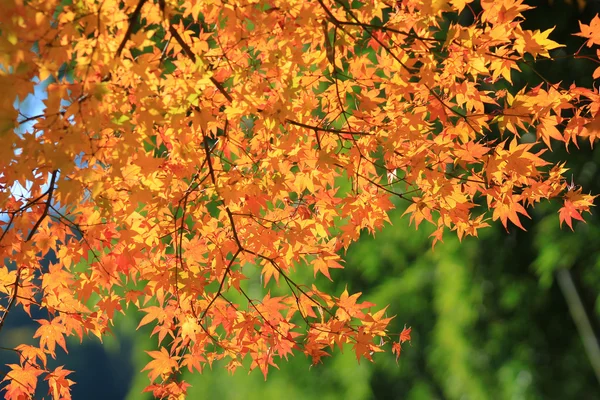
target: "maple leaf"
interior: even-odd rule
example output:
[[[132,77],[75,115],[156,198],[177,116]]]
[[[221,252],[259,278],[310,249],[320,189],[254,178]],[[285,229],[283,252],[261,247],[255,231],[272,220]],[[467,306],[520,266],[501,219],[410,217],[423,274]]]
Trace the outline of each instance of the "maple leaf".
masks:
[[[410,222],[415,223],[415,227],[417,230],[423,219],[433,224],[433,217],[431,213],[431,210],[427,202],[417,197],[413,197],[413,202],[405,211],[402,215],[404,216],[405,214],[410,213]]]
[[[170,382],[158,384],[154,384],[150,385],[143,390],[144,393],[151,392],[155,398],[168,398],[181,399],[185,398],[188,389],[191,385],[183,380],[176,382],[170,381]]]
[[[65,369],[61,366],[59,366],[48,374],[45,378],[48,382],[49,390],[49,394],[51,394],[53,399],[61,399],[71,400],[70,387],[76,383],[70,379],[65,377],[73,372]]]
[[[560,208],[559,213],[559,219],[561,227],[564,221],[573,231],[572,223],[572,219],[581,221],[585,221],[584,220],[580,213],[573,203],[569,200],[565,200],[563,207]]]
[[[285,297],[271,297],[269,292],[262,300],[258,308],[265,317],[270,323],[275,324],[279,323],[283,318],[283,317],[280,311],[286,309],[287,307],[282,301]]]
[[[125,293],[125,299],[127,303],[132,303],[138,307],[139,309],[139,297],[144,293],[138,290],[130,290]]]
[[[362,327],[361,327],[354,337],[354,342],[353,347],[358,363],[362,357],[363,357],[370,361],[373,361],[372,356],[373,353],[382,351],[384,351],[373,345],[374,335]]]
[[[151,382],[153,382],[160,376],[164,378],[169,376],[178,365],[179,357],[175,356],[172,357],[167,350],[161,346],[160,351],[146,351],[147,354],[151,356],[154,359],[148,363],[142,370],[143,371],[149,370],[150,371],[148,375]]]
[[[400,342],[394,342],[392,345],[392,353],[395,354],[396,357],[395,358],[398,365],[398,361],[401,354],[402,347]]]
[[[195,339],[196,335],[201,329],[196,320],[196,319],[189,315],[181,325],[181,335],[183,339],[189,338],[190,339]]]
[[[261,351],[258,351],[252,354],[252,361],[250,365],[250,371],[258,367],[262,373],[266,382],[269,366],[274,366],[272,367],[279,368],[274,362],[273,355],[274,355],[271,349],[261,349]]]
[[[121,299],[118,296],[112,295],[109,297],[103,298],[98,302],[98,306],[106,312],[109,318],[109,319],[113,319],[115,311],[122,311],[122,307],[120,303]]]
[[[323,254],[323,256],[318,258],[313,261],[314,274],[315,278],[318,272],[322,273],[325,276],[331,281],[332,281],[329,271],[329,269],[334,268],[342,269],[344,267],[337,262],[338,256],[334,254]]]
[[[279,281],[279,276],[280,274],[278,269],[276,265],[272,263],[267,260],[263,260],[263,266],[262,271],[264,284],[266,287],[272,276],[278,284]]]
[[[385,317],[387,310],[387,306],[374,314],[367,313],[362,323],[368,330],[376,335],[381,336],[386,336],[386,329],[389,323],[394,317],[383,318]]]
[[[24,344],[22,344],[14,348],[19,354],[20,359],[22,364],[29,362],[36,364],[36,358],[42,362],[42,366],[46,368],[47,359],[46,354],[42,348]]]
[[[206,362],[206,358],[201,355],[202,354],[196,353],[188,353],[183,356],[182,366],[187,366],[190,373],[193,372],[194,367],[198,372],[202,372],[202,363]]]
[[[361,296],[361,292],[351,295],[350,296],[346,288],[339,299],[337,304],[339,308],[336,312],[336,317],[341,321],[346,321],[352,318],[362,318],[365,314],[360,310],[374,306],[375,304],[369,302],[365,302],[357,304],[357,299]]]
[[[542,32],[539,30],[534,31],[522,30],[520,28],[517,30],[518,34],[517,39],[515,42],[515,48],[520,54],[529,53],[535,57],[539,55],[546,57],[550,57],[549,52],[547,51],[564,46],[548,38],[549,34],[555,29],[553,27]]]
[[[597,14],[591,21],[589,25],[584,24],[579,22],[580,29],[580,33],[576,33],[573,35],[587,38],[586,43],[588,47],[595,45],[600,45],[600,16]]]
[[[540,119],[540,123],[537,127],[537,136],[542,138],[547,147],[551,149],[550,138],[564,142],[565,140],[560,132],[556,127],[561,121],[560,117],[556,116],[554,118],[548,117]]]
[[[476,162],[491,150],[489,148],[481,144],[469,141],[463,145],[458,146],[458,147],[454,152],[457,158],[455,162],[457,161],[470,162]]]
[[[523,230],[526,230],[521,223],[518,214],[521,214],[529,218],[530,218],[526,210],[519,202],[519,196],[506,196],[503,202],[495,206],[493,216],[494,221],[499,218],[506,230],[508,229],[507,224],[508,220],[509,220],[518,227]]]
[[[60,316],[49,321],[40,319],[36,320],[41,326],[36,331],[33,337],[36,338],[40,337],[40,348],[46,348],[53,357],[56,356],[55,352],[56,344],[58,344],[66,353],[67,351],[66,342],[64,337],[65,331],[64,325],[60,323]]]
[[[166,313],[163,308],[156,306],[152,306],[139,310],[147,313],[140,321],[137,328],[138,329],[156,319],[161,322],[165,319]]]
[[[392,353],[395,354],[396,361],[398,365],[398,362],[399,358],[401,354],[402,348],[401,346],[404,342],[409,341],[410,343],[411,337],[411,333],[412,329],[413,328],[404,326],[403,330],[402,331],[399,336],[399,340],[398,341],[393,343],[392,346]]]
[[[591,146],[593,147],[594,142],[600,137],[600,115],[597,115],[593,120],[583,125],[583,129],[584,128],[580,134],[580,136],[584,137],[588,137]]]
[[[573,219],[585,222],[580,212],[590,212],[590,207],[593,206],[593,201],[596,196],[588,195],[581,193],[582,188],[571,190],[566,193],[563,205],[559,210],[559,219],[561,227],[564,221],[573,231],[572,221]]]
[[[37,385],[37,377],[43,373],[43,370],[37,368],[31,364],[26,364],[22,366],[14,364],[7,364],[7,366],[11,370],[3,377],[2,382],[8,382],[7,386],[3,389],[6,391],[5,396],[6,399],[28,399],[34,396]]]
[[[406,328],[408,327],[405,326],[402,331],[400,335],[400,342],[403,343],[411,340],[411,334],[412,328],[410,327]]]

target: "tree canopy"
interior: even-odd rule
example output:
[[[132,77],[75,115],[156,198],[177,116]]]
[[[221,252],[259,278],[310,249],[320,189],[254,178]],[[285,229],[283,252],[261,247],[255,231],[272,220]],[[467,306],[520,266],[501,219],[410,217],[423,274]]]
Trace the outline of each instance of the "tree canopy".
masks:
[[[0,81],[4,90],[0,112],[0,210],[3,214],[0,248],[0,332],[10,312],[20,307],[39,323],[34,340],[15,347],[21,362],[8,365],[4,387],[6,399],[33,397],[39,378],[47,381],[53,399],[70,398],[69,366],[50,368],[47,359],[67,350],[65,337],[106,336],[116,314],[133,305],[144,314],[139,326],[152,325],[160,347],[148,355],[149,390],[157,397],[184,395],[188,386],[179,376],[183,369],[199,371],[221,359],[231,372],[245,364],[264,373],[293,353],[304,353],[316,364],[336,347],[350,346],[359,362],[387,349],[399,356],[412,328],[391,334],[386,328],[393,316],[355,292],[327,293],[319,284],[342,265],[342,252],[365,231],[373,234],[391,221],[388,213],[402,202],[409,204],[405,212],[416,227],[425,221],[433,226],[432,246],[451,231],[462,239],[498,220],[506,228],[522,228],[529,208],[548,198],[562,202],[557,221],[571,228],[591,208],[594,197],[567,177],[567,165],[547,157],[553,145],[574,149],[586,140],[593,144],[600,132],[600,93],[588,84],[543,81],[538,86],[517,85],[513,79],[525,67],[534,70],[537,59],[548,59],[562,45],[550,39],[552,30],[529,30],[522,27],[527,6],[521,1],[382,1],[128,0],[32,1],[7,0],[0,16]],[[572,57],[599,58],[600,17],[574,32],[586,42]],[[48,85],[41,113],[26,116],[14,103],[25,99],[42,82]],[[588,81],[600,77],[600,66]]]

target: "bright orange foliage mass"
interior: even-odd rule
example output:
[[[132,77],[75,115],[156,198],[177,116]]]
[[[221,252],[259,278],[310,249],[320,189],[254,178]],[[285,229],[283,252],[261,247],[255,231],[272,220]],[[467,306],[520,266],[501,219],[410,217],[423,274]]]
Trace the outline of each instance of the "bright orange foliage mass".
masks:
[[[232,372],[246,359],[266,376],[269,368],[293,353],[305,353],[316,364],[335,347],[349,344],[359,358],[369,359],[386,346],[399,356],[400,344],[410,339],[410,328],[392,340],[386,328],[391,318],[355,293],[327,294],[312,281],[297,281],[298,269],[307,268],[330,279],[333,268],[341,268],[340,254],[365,230],[373,233],[385,224],[396,197],[410,203],[406,212],[417,227],[424,220],[434,225],[433,244],[447,231],[474,236],[491,220],[520,227],[529,207],[545,199],[564,197],[559,219],[570,227],[592,206],[593,197],[566,183],[564,164],[550,165],[543,157],[552,146],[576,144],[581,137],[593,143],[600,133],[600,96],[596,90],[547,82],[535,87],[514,88],[512,78],[526,59],[547,58],[561,45],[549,39],[550,31],[529,31],[520,26],[527,7],[521,0],[483,0],[477,13],[466,0],[434,1],[348,0],[3,0],[0,15],[0,164],[1,258],[7,261],[0,269],[0,330],[11,312],[19,308],[40,316],[35,345],[19,345],[20,364],[10,364],[3,378],[5,399],[32,398],[39,378],[48,382],[52,399],[70,399],[68,369],[48,369],[47,359],[66,349],[66,336],[102,336],[108,332],[115,314],[135,305],[143,314],[140,325],[151,324],[160,346],[148,356],[149,389],[158,397],[179,397],[189,385],[178,376],[181,369],[199,370],[221,359]],[[51,79],[41,115],[20,115],[13,103],[33,92],[35,82]],[[580,33],[590,46],[600,44],[597,29],[582,24]],[[473,23],[460,24],[447,17],[462,11]],[[258,281],[264,293],[258,298],[247,290]],[[17,129],[28,121],[34,126],[27,131]]]

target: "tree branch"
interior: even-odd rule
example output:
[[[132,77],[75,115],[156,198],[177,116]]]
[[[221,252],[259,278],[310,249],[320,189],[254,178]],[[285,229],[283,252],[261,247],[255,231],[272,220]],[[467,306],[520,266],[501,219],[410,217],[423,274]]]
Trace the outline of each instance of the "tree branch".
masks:
[[[6,318],[10,311],[16,301],[18,292],[20,276],[21,274],[22,268],[18,268],[16,277],[13,286],[13,292],[10,298],[10,300],[0,320],[0,331],[1,331],[5,322]]]
[[[354,131],[329,128],[325,128],[306,124],[290,119],[285,119],[289,124],[317,131],[332,133],[339,134],[345,134],[356,135],[369,136],[372,134],[368,132]]]
[[[36,232],[40,225],[47,215],[50,207],[55,184],[58,172],[56,169],[52,174],[51,180],[49,186],[47,193],[48,197],[42,214],[30,232],[26,240],[26,242],[30,241]]]
[[[174,26],[175,25],[170,25],[169,30],[171,34],[182,48],[185,54],[191,61],[195,63],[197,59],[196,55],[193,52],[187,43],[183,39],[178,32]],[[209,79],[215,86],[223,95],[229,102],[232,102],[232,98],[230,94],[226,90],[223,86],[221,82],[217,81],[212,75]]]
[[[118,58],[120,57],[125,45],[130,38],[133,32],[134,23],[140,15],[143,6],[147,0],[139,0],[139,1],[133,13],[129,17],[129,23],[128,28],[118,48],[116,53],[116,57]]]
[[[48,214],[48,211],[51,206],[51,203],[55,184],[58,172],[58,170],[54,170],[52,174],[51,180],[48,189],[46,193],[48,197],[42,214],[38,219],[29,234],[25,241],[26,242],[31,240],[41,224]],[[21,274],[23,268],[19,267],[17,270],[17,275],[13,284],[13,292],[11,296],[8,304],[0,320],[0,332],[10,311],[14,305],[16,301],[18,294],[19,283]]]

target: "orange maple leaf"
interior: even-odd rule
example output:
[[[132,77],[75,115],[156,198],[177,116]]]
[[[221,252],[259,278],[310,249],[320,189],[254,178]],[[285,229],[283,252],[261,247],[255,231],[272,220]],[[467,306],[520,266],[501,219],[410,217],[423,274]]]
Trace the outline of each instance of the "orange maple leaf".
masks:
[[[353,348],[355,352],[356,356],[358,362],[360,362],[361,357],[363,357],[370,361],[373,361],[372,356],[373,353],[383,351],[378,347],[373,344],[374,335],[362,327],[358,331],[354,336],[354,341]]]
[[[374,306],[375,304],[369,302],[365,302],[358,304],[356,303],[357,299],[361,296],[361,292],[356,293],[350,296],[346,288],[342,294],[337,304],[339,308],[336,312],[336,318],[341,321],[347,321],[353,318],[364,318],[364,313],[360,310]]]
[[[340,258],[337,255],[324,253],[321,257],[318,258],[313,261],[314,274],[315,278],[318,272],[319,272],[326,276],[331,282],[332,280],[328,269],[343,269],[343,267],[337,260]]]
[[[179,357],[175,356],[171,356],[167,350],[163,347],[161,347],[160,351],[146,351],[147,354],[151,356],[154,359],[148,363],[142,370],[143,371],[149,370],[150,371],[148,375],[152,383],[160,376],[166,377],[175,369],[178,367],[178,363]]]
[[[519,202],[519,196],[510,195],[505,197],[504,201],[495,205],[493,216],[493,220],[500,219],[505,229],[508,229],[507,224],[508,220],[509,220],[518,227],[523,230],[525,230],[519,219],[518,214],[521,214],[529,218],[530,218],[526,210]]]
[[[70,379],[65,377],[73,372],[65,369],[61,366],[59,366],[47,375],[44,379],[48,381],[49,390],[49,394],[51,394],[53,399],[70,400],[71,398],[70,387],[76,383]]]
[[[593,147],[594,142],[600,137],[600,114],[584,125],[583,128],[584,128],[580,135],[580,136],[584,137],[588,137],[591,146]]]
[[[400,342],[394,342],[392,345],[392,353],[396,355],[395,360],[396,358],[397,365],[401,352],[402,348]]]
[[[597,14],[592,20],[589,25],[584,24],[580,22],[579,23],[580,28],[580,32],[573,35],[583,37],[587,39],[586,43],[588,47],[595,45],[600,45],[600,16]]]
[[[44,371],[27,362],[24,366],[13,364],[6,365],[10,368],[10,371],[6,374],[2,380],[2,382],[8,382],[8,385],[3,389],[6,391],[5,395],[5,399],[29,399],[34,396],[37,385],[37,377]]]
[[[407,328],[406,325],[400,335],[400,342],[403,343],[411,340],[411,334],[412,328],[410,327]]]
[[[596,196],[588,195],[581,193],[582,189],[580,187],[579,189],[571,190],[565,195],[565,199],[563,205],[559,211],[559,218],[561,228],[564,221],[573,231],[572,221],[573,219],[585,222],[580,212],[590,212],[590,207],[593,206],[593,201]]]
[[[36,331],[33,337],[36,338],[40,337],[40,348],[46,348],[53,357],[55,357],[55,349],[57,344],[66,352],[68,353],[64,336],[65,332],[64,326],[60,322],[60,316],[51,320],[35,319],[41,326]]]
[[[399,340],[398,341],[393,343],[392,346],[392,353],[396,355],[396,362],[398,363],[402,348],[401,346],[404,342],[412,340],[411,339],[411,333],[412,329],[413,328],[404,326],[403,330],[402,331],[399,336]]]

